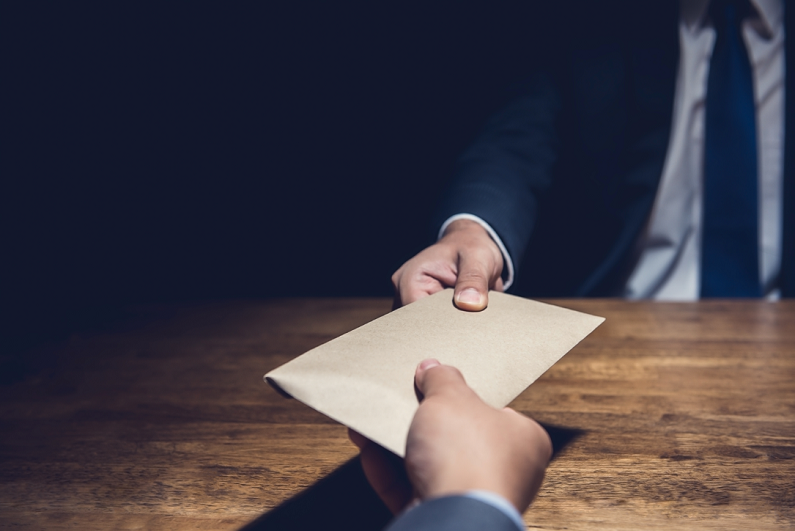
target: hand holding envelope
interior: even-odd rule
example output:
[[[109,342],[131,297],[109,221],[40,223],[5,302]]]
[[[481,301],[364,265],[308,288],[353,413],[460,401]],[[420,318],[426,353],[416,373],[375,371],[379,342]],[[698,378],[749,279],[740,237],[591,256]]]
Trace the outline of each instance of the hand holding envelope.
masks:
[[[423,397],[409,430],[405,463],[395,455],[351,430],[351,439],[360,449],[360,458],[366,477],[375,491],[394,514],[399,513],[415,499],[420,501],[476,491],[485,491],[500,495],[521,513],[529,506],[540,486],[552,452],[551,440],[545,430],[533,420],[509,408],[497,409],[488,406],[469,388],[460,372],[453,367],[440,365],[437,360],[429,359],[418,365],[415,375],[415,382]]]
[[[430,357],[458,368],[468,384],[485,403],[497,408],[503,408],[602,322],[601,318],[497,292],[490,293],[489,307],[477,314],[456,309],[452,301],[452,290],[448,289],[399,309],[314,349],[265,375],[268,382],[295,398],[343,424],[403,458],[409,428],[419,403],[413,379],[418,362]]]

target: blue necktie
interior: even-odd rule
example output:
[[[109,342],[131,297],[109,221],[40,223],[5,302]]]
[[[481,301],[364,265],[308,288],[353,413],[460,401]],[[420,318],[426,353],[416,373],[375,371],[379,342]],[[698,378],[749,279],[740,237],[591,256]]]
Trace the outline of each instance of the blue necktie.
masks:
[[[705,116],[705,131],[703,217],[701,268],[701,297],[759,297],[761,293],[759,274],[757,164],[756,118],[752,70],[741,32],[741,22],[749,7],[747,0],[712,0],[711,15],[717,32],[709,69]]]

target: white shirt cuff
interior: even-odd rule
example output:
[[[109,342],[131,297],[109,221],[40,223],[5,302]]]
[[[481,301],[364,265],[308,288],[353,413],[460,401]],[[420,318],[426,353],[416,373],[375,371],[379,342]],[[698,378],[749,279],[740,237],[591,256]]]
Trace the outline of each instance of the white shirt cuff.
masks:
[[[502,512],[514,522],[519,530],[525,531],[526,527],[521,515],[515,507],[503,497],[493,492],[481,490],[473,490],[462,494],[464,496],[475,499],[490,505]]]
[[[462,213],[451,216],[443,223],[438,234],[437,239],[441,239],[445,231],[452,222],[462,219],[473,221],[477,223],[484,228],[492,239],[497,245],[500,251],[503,256],[505,265],[507,270],[507,276],[502,289],[507,290],[513,284],[514,278],[514,268],[512,259],[502,241],[490,225],[477,216],[470,214]]]

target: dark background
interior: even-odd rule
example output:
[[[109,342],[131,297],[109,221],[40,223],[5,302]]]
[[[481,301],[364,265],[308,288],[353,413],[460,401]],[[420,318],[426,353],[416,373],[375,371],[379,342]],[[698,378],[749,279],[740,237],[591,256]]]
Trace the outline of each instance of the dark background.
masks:
[[[67,330],[130,303],[291,296],[390,296],[390,273],[432,240],[431,213],[458,155],[473,138],[507,86],[525,75],[531,54],[542,49],[536,6],[519,0],[487,3],[430,3],[413,7],[404,3],[266,2],[247,4],[48,3],[26,5],[21,12],[4,9],[5,77],[11,90],[3,160],[3,327],[16,338]]]

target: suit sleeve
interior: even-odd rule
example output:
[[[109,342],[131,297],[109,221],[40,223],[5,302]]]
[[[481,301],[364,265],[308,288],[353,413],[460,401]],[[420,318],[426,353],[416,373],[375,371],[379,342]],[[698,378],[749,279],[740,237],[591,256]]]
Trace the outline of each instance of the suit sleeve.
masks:
[[[517,524],[502,511],[489,503],[467,496],[448,496],[427,501],[399,516],[385,529],[388,531],[517,531]]]
[[[517,269],[533,230],[538,208],[538,196],[551,185],[552,169],[557,153],[556,123],[561,105],[558,91],[550,74],[538,73],[521,85],[509,103],[489,120],[482,134],[464,154],[459,161],[454,179],[444,195],[434,221],[439,225],[452,216],[459,214],[471,214],[483,220],[491,226],[504,243]]]

